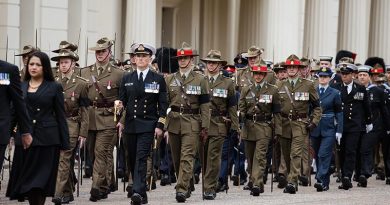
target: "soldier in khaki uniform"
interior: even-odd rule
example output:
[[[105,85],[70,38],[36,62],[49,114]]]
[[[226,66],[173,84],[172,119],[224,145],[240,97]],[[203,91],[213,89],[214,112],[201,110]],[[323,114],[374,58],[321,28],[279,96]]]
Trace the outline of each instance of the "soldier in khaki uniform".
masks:
[[[190,180],[193,174],[194,159],[197,151],[197,145],[200,139],[205,142],[210,122],[209,97],[209,87],[207,77],[193,71],[193,59],[196,55],[188,44],[183,43],[182,48],[178,49],[176,58],[178,59],[179,67],[179,71],[167,76],[166,79],[169,106],[168,110],[166,128],[169,134],[169,141],[171,148],[175,171],[178,178],[176,186],[176,200],[179,202],[185,202],[186,198],[190,197]]]
[[[69,41],[64,40],[60,42],[59,47],[59,48],[52,51],[52,52],[57,53],[59,53],[62,49],[66,49],[71,51],[75,53],[78,48],[78,47],[76,44],[68,42]],[[57,77],[60,78],[61,76],[61,74],[59,62],[57,61],[56,65],[57,66],[52,68],[53,75],[56,79]],[[76,71],[76,75],[79,75],[80,77],[80,70],[76,61],[75,66],[73,69],[75,73]]]
[[[281,140],[280,141],[283,156],[286,163],[288,176],[287,181],[288,183],[284,189],[284,193],[295,194],[298,188],[298,177],[300,173],[302,150],[304,145],[306,147],[305,140],[308,136],[308,130],[311,130],[315,128],[319,121],[321,116],[321,109],[319,105],[319,98],[313,82],[299,77],[299,69],[302,65],[299,59],[296,55],[290,55],[285,62],[285,66],[287,67],[288,79],[282,82],[278,85],[281,102],[281,111],[282,135],[277,137]],[[279,184],[287,180],[281,175],[279,179]],[[311,110],[311,114],[309,117],[309,107]]]
[[[89,103],[87,91],[88,87],[87,80],[78,76],[74,69],[75,69],[75,65],[79,58],[76,53],[75,53],[70,50],[63,49],[58,51],[58,55],[50,59],[59,63],[60,76],[56,77],[56,81],[62,84],[64,93],[65,113],[69,130],[69,146],[71,148],[60,153],[60,157],[56,184],[55,195],[51,202],[58,204],[68,203],[74,200],[73,196],[75,180],[73,170],[74,155],[73,154],[79,140],[81,145],[88,134],[88,109]]]
[[[116,67],[110,64],[109,60],[111,56],[111,47],[114,43],[105,37],[98,40],[95,47],[89,49],[95,51],[96,63],[87,67],[82,70],[82,77],[89,80],[88,87],[88,97],[91,102],[91,106],[89,108],[89,129],[87,141],[87,144],[90,156],[94,157],[93,172],[93,182],[92,184],[90,201],[95,201],[106,198],[112,189],[115,182],[115,177],[113,177],[113,148],[117,141],[116,130],[116,125],[114,119],[114,101],[118,98],[119,92],[119,88],[124,72]]]
[[[261,49],[255,46],[251,46],[248,50],[245,56],[248,60],[248,66],[245,67],[241,69],[238,69],[236,74],[238,90],[240,91],[242,88],[251,84],[252,77],[251,72],[251,66],[253,66],[260,63],[261,57],[261,55],[264,51],[264,49]],[[266,79],[265,79],[268,83],[275,84],[275,74],[272,70],[268,70],[269,73],[267,75]]]
[[[204,153],[200,153],[202,161],[204,159],[203,154],[206,155],[204,179],[204,187],[205,191],[204,195],[205,199],[212,200],[216,197],[218,178],[221,162],[222,148],[225,138],[230,130],[238,131],[237,105],[235,93],[234,82],[229,78],[223,76],[220,72],[220,68],[228,62],[221,60],[221,52],[217,50],[210,50],[207,56],[201,60],[206,63],[207,72],[206,71],[209,82],[210,94],[210,109],[211,115],[209,131],[209,136],[206,143],[207,145]],[[231,126],[226,125],[231,122]]]
[[[22,56],[23,66],[20,71],[21,80],[23,81],[26,70],[25,70],[27,66],[27,61],[31,54],[37,51],[40,51],[40,49],[35,47],[31,45],[28,45],[24,46],[21,53],[14,56]]]
[[[280,100],[277,87],[269,83],[265,80],[268,72],[266,64],[259,64],[251,67],[254,81],[251,85],[243,88],[241,92],[239,104],[240,118],[244,124],[241,137],[245,142],[245,148],[247,155],[248,164],[252,165],[251,174],[251,181],[254,183],[250,193],[254,196],[259,196],[259,194],[264,192],[264,188],[263,175],[266,168],[266,156],[269,143],[273,137],[272,128],[272,121],[275,120],[274,127],[276,135],[281,135],[282,133],[280,121]]]

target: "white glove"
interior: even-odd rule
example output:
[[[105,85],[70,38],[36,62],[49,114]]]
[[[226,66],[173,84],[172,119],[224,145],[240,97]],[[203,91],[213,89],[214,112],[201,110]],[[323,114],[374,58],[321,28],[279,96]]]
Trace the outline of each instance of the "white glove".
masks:
[[[342,133],[336,133],[336,139],[338,143],[338,145],[340,145],[342,136]]]
[[[373,126],[372,122],[371,124],[366,125],[366,133],[369,133],[371,130],[372,132]]]

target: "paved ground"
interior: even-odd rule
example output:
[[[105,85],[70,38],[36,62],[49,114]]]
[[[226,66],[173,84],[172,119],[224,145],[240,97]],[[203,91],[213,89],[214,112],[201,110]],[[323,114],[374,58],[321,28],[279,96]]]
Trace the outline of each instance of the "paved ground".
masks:
[[[390,185],[385,185],[384,181],[376,181],[375,176],[369,179],[367,188],[357,188],[354,182],[354,188],[348,191],[340,190],[336,189],[338,185],[333,177],[329,192],[317,193],[313,187],[299,187],[299,191],[296,195],[283,194],[281,189],[278,189],[275,184],[273,193],[270,192],[270,184],[265,185],[265,193],[256,198],[249,195],[249,191],[243,191],[241,187],[235,187],[230,184],[230,189],[228,194],[223,193],[219,193],[215,201],[202,201],[200,192],[201,188],[201,184],[196,185],[196,189],[191,198],[188,199],[187,204],[207,204],[211,205],[226,204],[276,204],[284,205],[287,204],[301,204],[319,205],[330,204],[334,205],[339,204],[365,204],[369,205],[380,204],[386,205],[390,204]],[[109,195],[107,199],[94,203],[88,201],[91,182],[90,180],[85,180],[81,190],[80,197],[70,204],[103,204],[128,205],[130,200],[126,197],[126,193],[123,192],[123,184],[120,184],[120,190]],[[176,204],[174,185],[162,187],[158,184],[156,189],[149,193],[149,204]],[[5,192],[8,179],[6,168],[1,187],[0,196],[0,204],[18,204],[17,201],[9,201],[5,196]],[[48,198],[46,204],[51,204],[51,199]],[[24,204],[29,204],[25,202]]]

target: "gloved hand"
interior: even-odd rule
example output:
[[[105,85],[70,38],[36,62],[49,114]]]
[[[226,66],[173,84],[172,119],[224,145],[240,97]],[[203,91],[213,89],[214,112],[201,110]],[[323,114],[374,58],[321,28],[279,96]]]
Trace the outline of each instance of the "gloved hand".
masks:
[[[367,124],[366,127],[366,133],[370,133],[368,132],[372,131],[373,127],[373,124],[371,123],[372,124]]]
[[[339,146],[341,143],[342,133],[336,133],[336,135],[335,136]]]
[[[311,132],[312,131],[316,128],[316,125],[313,123],[311,122],[306,126],[307,130]]]
[[[202,128],[201,132],[200,133],[200,140],[204,143],[206,143],[208,136],[208,129],[206,128]]]

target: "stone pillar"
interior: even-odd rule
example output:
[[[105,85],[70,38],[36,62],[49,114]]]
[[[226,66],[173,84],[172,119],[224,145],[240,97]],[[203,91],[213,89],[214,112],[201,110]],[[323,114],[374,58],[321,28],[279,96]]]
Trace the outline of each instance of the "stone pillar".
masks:
[[[13,64],[20,65],[20,58],[15,58],[13,55],[19,53],[20,43],[20,39],[19,35],[20,31],[20,24],[19,20],[20,12],[20,3],[18,2],[13,3],[9,1],[6,1],[0,5],[0,11],[0,59],[5,61],[7,56],[7,61]],[[7,37],[8,39],[8,53],[7,50]]]
[[[371,0],[340,0],[339,14],[338,37],[338,41],[337,51],[342,49],[351,51],[357,53],[357,57],[355,61],[359,63],[363,63],[368,56],[368,42],[370,30],[369,26],[370,22],[370,14]]]
[[[240,11],[240,5],[241,1],[239,0],[228,0],[228,13],[227,34],[227,54],[226,59],[227,59],[229,63],[233,63],[234,56],[235,57],[238,53],[238,37],[239,31]]]
[[[292,53],[301,56],[302,52],[304,24],[304,18],[305,0],[291,0],[287,1],[281,0],[247,0],[241,2],[240,19],[239,43],[238,47],[240,51],[246,51],[253,44],[265,49],[265,53],[263,55],[263,59],[274,59],[274,62],[283,61]]]
[[[156,0],[133,0],[131,1],[127,1],[126,18],[126,37],[125,41],[126,45],[126,50],[129,50],[130,45],[134,42],[141,42],[151,44],[152,46],[156,46]]]
[[[334,56],[337,51],[337,36],[339,8],[339,0],[328,0],[324,1],[318,0],[306,0],[304,32],[303,49],[303,56],[317,59],[319,55],[327,55]]]
[[[69,5],[68,26],[69,30],[68,31],[68,41],[78,44],[78,48],[77,52],[80,59],[79,63],[81,67],[87,66],[85,59],[88,51],[86,46],[86,42],[88,35],[88,1],[69,0]],[[88,40],[92,41],[95,39],[90,39]],[[93,62],[86,62],[89,64]],[[79,37],[79,32],[80,34],[80,40]]]
[[[371,12],[370,27],[369,32],[370,30],[369,45],[369,51],[368,56],[378,56],[383,58],[388,65],[390,62],[390,50],[389,52],[390,44],[389,34],[390,32],[390,16],[389,12],[390,6],[390,1],[386,0],[372,0]]]

